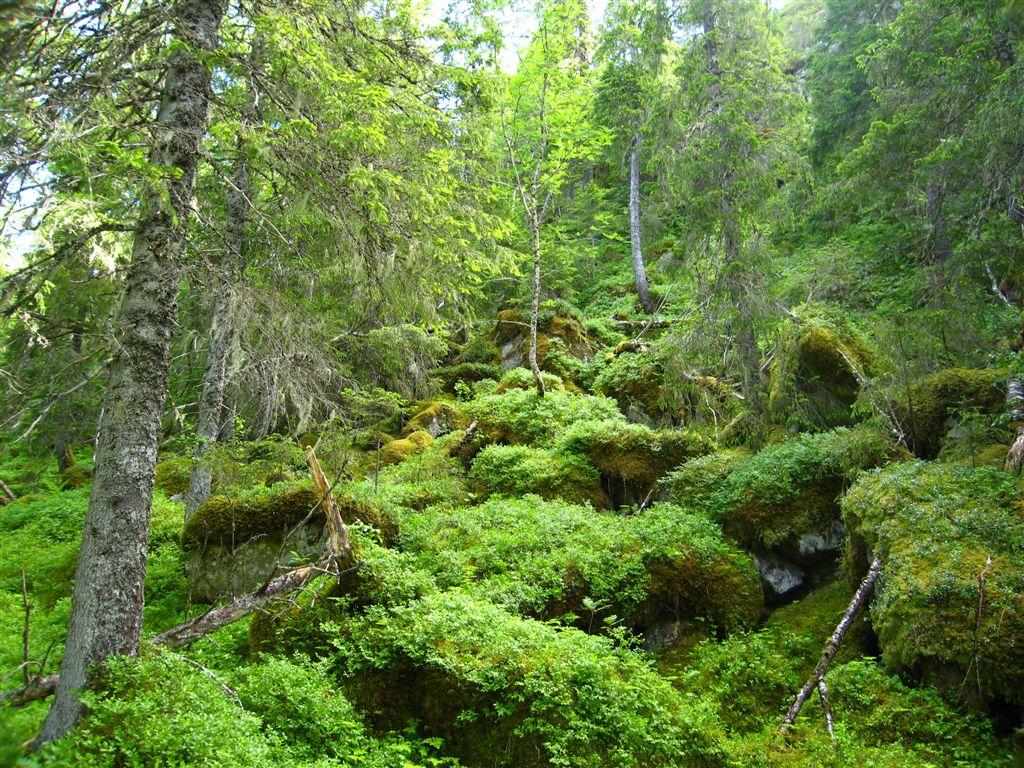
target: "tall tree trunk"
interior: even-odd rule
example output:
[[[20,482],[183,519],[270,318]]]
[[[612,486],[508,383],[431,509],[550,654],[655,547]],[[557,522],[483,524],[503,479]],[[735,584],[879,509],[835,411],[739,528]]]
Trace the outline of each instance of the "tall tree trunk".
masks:
[[[1007,402],[1011,415],[1012,422],[1024,422],[1024,379],[1017,378],[1010,381],[1008,387]],[[1005,470],[1014,473],[1020,473],[1024,462],[1024,423],[1021,423],[1016,430],[1014,439],[1012,443],[1005,462]]]
[[[535,216],[532,228],[533,244],[533,275],[530,326],[530,339],[529,360],[530,366],[535,382],[539,397],[545,397],[545,389],[537,357],[537,345],[539,310],[541,287],[541,237],[539,219]]]
[[[638,131],[633,138],[630,149],[629,196],[629,212],[632,262],[638,298],[641,305],[645,312],[650,312],[652,308],[650,304],[649,289],[643,258],[640,222],[640,153],[642,138]]]
[[[90,670],[113,654],[135,654],[140,640],[149,525],[160,418],[168,381],[169,351],[175,320],[182,259],[201,142],[207,122],[210,73],[201,58],[217,46],[219,27],[225,11],[224,0],[180,0],[171,8],[176,44],[168,55],[162,97],[155,121],[151,164],[175,169],[165,182],[166,198],[158,192],[147,194],[135,234],[119,317],[117,353],[109,370],[95,473],[76,572],[71,615],[56,695],[40,736],[42,742],[57,739],[73,728],[83,708],[75,693],[88,683]]]
[[[189,488],[185,496],[185,520],[210,496],[213,469],[206,458],[224,430],[225,394],[229,368],[236,335],[235,278],[243,262],[251,193],[251,187],[248,160],[243,143],[239,141],[232,182],[227,191],[227,223],[225,237],[225,251],[218,277],[223,281],[216,293],[211,321],[209,349],[199,403],[196,432],[198,437]]]

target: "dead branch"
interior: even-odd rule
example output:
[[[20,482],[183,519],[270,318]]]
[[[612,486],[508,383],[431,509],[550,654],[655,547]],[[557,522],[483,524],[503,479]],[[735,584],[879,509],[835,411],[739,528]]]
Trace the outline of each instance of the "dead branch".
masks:
[[[15,498],[9,487],[0,479],[0,505],[5,505],[13,502]]]
[[[58,675],[35,677],[29,685],[15,690],[0,693],[0,703],[6,703],[15,708],[24,706],[34,701],[44,699],[54,694],[56,690]]]
[[[876,555],[858,589],[825,647],[821,657],[813,672],[799,692],[788,711],[779,732],[785,733],[790,730],[806,701],[817,688],[821,697],[826,716],[826,723],[830,725],[831,711],[827,703],[827,690],[823,683],[830,665],[855,617],[867,602],[875,583],[879,576],[882,564],[881,556]]]

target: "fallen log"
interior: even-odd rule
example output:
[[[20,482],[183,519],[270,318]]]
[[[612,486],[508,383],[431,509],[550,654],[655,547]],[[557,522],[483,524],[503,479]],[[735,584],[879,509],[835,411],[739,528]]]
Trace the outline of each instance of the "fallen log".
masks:
[[[49,675],[34,678],[27,686],[14,690],[0,693],[0,703],[8,704],[13,707],[22,707],[34,701],[44,699],[55,693],[58,677],[57,675]]]
[[[861,583],[832,635],[826,644],[820,659],[812,674],[798,693],[789,709],[780,730],[783,734],[789,731],[807,700],[815,690],[819,691],[829,730],[832,733],[832,715],[827,699],[827,689],[824,685],[825,675],[855,617],[866,604],[876,581],[879,576],[882,564],[881,557],[876,555],[871,564],[867,574]]]

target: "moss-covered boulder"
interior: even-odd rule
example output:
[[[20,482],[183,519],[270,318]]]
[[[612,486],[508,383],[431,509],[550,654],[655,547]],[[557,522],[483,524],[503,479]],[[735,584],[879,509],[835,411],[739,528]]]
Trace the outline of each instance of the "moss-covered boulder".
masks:
[[[700,493],[699,502],[706,511],[722,520],[727,533],[746,547],[757,550],[778,550],[799,561],[802,551],[808,548],[802,539],[828,529],[839,516],[838,499],[844,489],[860,471],[887,463],[904,455],[887,435],[871,426],[853,429],[841,428],[825,433],[805,435],[773,445],[745,458],[739,458],[720,482],[711,491]]]
[[[896,465],[863,475],[847,492],[842,502],[844,517],[852,533],[883,558],[883,569],[870,614],[888,667],[917,674],[955,699],[1002,699],[1024,706],[1024,499],[1012,477],[997,470],[960,465],[916,462]]]
[[[420,453],[428,447],[433,440],[433,436],[424,429],[412,432],[403,438],[390,441],[381,447],[379,454],[379,461],[382,466],[397,464],[414,455]]]
[[[433,371],[433,377],[438,381],[445,392],[455,392],[456,386],[460,384],[468,386],[486,379],[497,379],[501,376],[502,368],[492,361],[485,363],[459,363],[449,366],[443,366]]]
[[[623,412],[635,420],[659,421],[666,417],[671,419],[672,413],[663,401],[664,368],[659,355],[651,350],[634,351],[628,346],[608,356],[612,358],[598,371],[593,384],[594,391],[613,398]]]
[[[216,495],[207,500],[186,522],[181,535],[181,545],[186,554],[186,571],[192,598],[206,601],[250,591],[265,583],[278,565],[286,567],[318,556],[325,548],[325,519],[319,504],[321,497],[310,479],[255,488],[236,496]],[[378,530],[388,539],[396,534],[395,521],[382,507],[339,492],[337,498],[342,517],[349,524],[363,523]]]
[[[190,482],[192,462],[190,458],[185,456],[171,456],[157,463],[155,470],[155,489],[160,491],[169,496],[183,493],[188,490]]]
[[[340,622],[338,657],[352,696],[385,727],[401,727],[414,718],[467,765],[527,768],[556,765],[569,767],[708,768],[729,765],[718,728],[700,709],[674,691],[641,657],[604,639],[514,616],[489,602],[458,592],[445,592],[389,608],[374,608]]]
[[[468,424],[465,414],[455,401],[441,399],[424,403],[402,429],[401,437],[407,437],[416,432],[424,431],[434,438],[454,430],[465,428]]]
[[[1005,398],[998,385],[1000,375],[992,369],[970,369],[952,368],[939,371],[916,381],[907,387],[894,386],[890,394],[894,414],[914,454],[923,459],[934,459],[941,449],[943,438],[958,420],[973,413],[997,413],[1002,409]]]
[[[537,347],[537,356],[539,368],[567,380],[575,380],[582,375],[584,368],[583,363],[592,355],[592,348],[583,321],[573,313],[563,314],[556,310],[549,308],[542,312],[538,320]],[[500,311],[494,333],[494,343],[499,349],[501,365],[505,370],[517,367],[527,367],[530,354],[529,318],[514,308]]]
[[[591,421],[576,422],[566,430],[557,443],[557,451],[566,455],[583,457],[600,471],[606,489],[616,506],[642,502],[652,491],[657,481],[667,472],[691,458],[708,453],[713,449],[712,443],[700,433],[687,430],[654,430],[644,425],[617,420]]]
[[[852,421],[851,407],[857,399],[863,381],[876,372],[877,362],[863,335],[844,317],[837,312],[811,304],[797,310],[796,316],[783,327],[771,369],[771,385],[770,404],[777,417],[782,421],[817,428],[849,425]]]
[[[589,462],[576,456],[562,455],[546,449],[527,446],[511,446],[493,445],[487,447],[475,457],[468,475],[471,490],[479,496],[501,495],[509,497],[536,494],[545,499],[559,498],[574,503],[588,502],[597,508],[607,504],[601,485],[600,474]]]
[[[724,631],[748,625],[757,619],[762,605],[758,576],[750,557],[724,542],[720,528],[705,518],[670,505],[656,505],[642,514],[630,517],[598,512],[592,508],[528,496],[514,499],[494,498],[480,505],[464,509],[442,506],[403,516],[400,543],[403,550],[414,555],[418,567],[433,574],[442,587],[472,587],[515,612],[544,619],[558,619],[592,631],[602,630],[609,618],[640,630],[665,622],[704,618]]]

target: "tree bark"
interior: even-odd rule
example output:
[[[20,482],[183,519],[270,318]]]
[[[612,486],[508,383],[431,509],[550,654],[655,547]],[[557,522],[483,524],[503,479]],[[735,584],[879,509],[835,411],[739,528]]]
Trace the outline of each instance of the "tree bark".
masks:
[[[109,370],[95,474],[76,573],[69,629],[54,702],[40,736],[41,742],[61,738],[75,725],[83,707],[75,692],[88,684],[90,669],[112,655],[136,653],[140,638],[149,525],[160,418],[168,381],[169,351],[175,322],[182,258],[201,143],[207,122],[210,74],[201,57],[217,46],[219,27],[225,11],[223,0],[180,0],[172,8],[176,45],[167,56],[162,99],[156,117],[150,163],[175,170],[165,179],[163,192],[148,192],[142,204],[118,318],[118,350]]]
[[[210,495],[213,471],[206,457],[225,430],[225,390],[236,337],[235,285],[236,277],[244,262],[246,230],[248,225],[252,190],[249,163],[244,141],[240,135],[237,142],[233,173],[226,195],[226,210],[227,216],[224,254],[217,275],[221,282],[216,292],[211,320],[209,350],[198,407],[196,430],[198,440],[195,450],[195,459],[190,478],[190,485],[184,499],[186,521]],[[251,76],[248,80],[248,100],[242,111],[243,128],[255,119],[255,94]],[[250,68],[256,67],[258,46],[254,45],[254,52],[251,57]]]
[[[1007,400],[1012,420],[1016,422],[1024,422],[1024,379],[1017,378],[1010,381],[1008,387]],[[1020,424],[1016,430],[1014,439],[1009,450],[1005,463],[1005,468],[1008,472],[1019,474],[1024,463],[1024,424]]]
[[[876,555],[858,589],[843,615],[833,634],[830,638],[814,671],[797,695],[786,715],[781,728],[783,733],[791,728],[805,703],[815,690],[819,690],[830,733],[832,732],[832,716],[827,701],[827,688],[821,685],[830,665],[854,619],[858,613],[867,603],[872,590],[880,574],[882,563],[880,556]]]
[[[645,312],[651,312],[649,289],[643,258],[641,234],[640,209],[640,153],[642,138],[638,131],[634,136],[630,147],[629,198],[629,213],[632,262],[638,298],[641,306]]]

